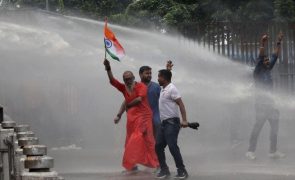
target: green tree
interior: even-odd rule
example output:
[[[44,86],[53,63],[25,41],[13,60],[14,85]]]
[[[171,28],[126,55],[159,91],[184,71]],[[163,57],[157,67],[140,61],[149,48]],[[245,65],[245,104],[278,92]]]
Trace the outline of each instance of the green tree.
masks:
[[[108,16],[124,12],[127,7],[132,1],[133,0],[102,0],[100,1],[96,1],[96,4],[98,8],[99,14],[99,15],[104,16]]]
[[[295,4],[294,0],[275,0],[274,3],[275,8],[274,12],[275,16],[275,20],[280,21],[290,21],[294,22],[295,18]]]
[[[183,1],[177,0],[137,0],[132,3],[127,7],[126,12],[126,16],[130,16],[134,19],[140,19],[140,21],[145,22],[143,25],[149,25],[153,24],[157,27],[161,28],[165,27],[167,31],[167,28],[172,27],[178,29],[183,29],[183,25],[186,23],[190,23],[194,22],[194,23],[202,21],[204,14],[202,10],[199,2],[195,0],[187,0]]]
[[[238,13],[240,17],[240,21],[270,21],[272,20],[274,16],[273,11],[274,11],[273,2],[272,0],[257,0],[259,1],[252,0],[242,5],[238,12]]]

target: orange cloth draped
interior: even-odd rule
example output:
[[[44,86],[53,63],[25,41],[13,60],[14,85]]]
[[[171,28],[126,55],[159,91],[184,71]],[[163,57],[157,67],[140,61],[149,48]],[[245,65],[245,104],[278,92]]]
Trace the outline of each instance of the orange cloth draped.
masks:
[[[123,165],[127,170],[131,170],[136,164],[144,165],[148,167],[155,168],[159,166],[158,160],[155,151],[155,141],[153,135],[152,116],[152,112],[149,106],[147,95],[147,88],[145,84],[136,82],[133,91],[129,94],[126,89],[125,85],[121,83],[118,80],[114,79],[110,83],[119,90],[124,96],[127,104],[133,100],[138,97],[142,97],[142,102],[139,104],[128,109],[127,114],[127,122],[126,126],[127,130],[125,145],[125,150],[123,158]]]

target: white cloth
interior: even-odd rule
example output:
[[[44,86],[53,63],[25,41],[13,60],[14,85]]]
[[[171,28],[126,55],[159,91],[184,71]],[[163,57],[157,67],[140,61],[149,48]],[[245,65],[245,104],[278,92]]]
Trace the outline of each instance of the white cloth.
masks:
[[[165,120],[166,119],[178,117],[179,119],[179,108],[176,102],[175,101],[176,99],[181,98],[181,96],[174,84],[171,83],[166,86],[166,87],[162,89],[160,93],[159,104],[160,117],[161,121]]]

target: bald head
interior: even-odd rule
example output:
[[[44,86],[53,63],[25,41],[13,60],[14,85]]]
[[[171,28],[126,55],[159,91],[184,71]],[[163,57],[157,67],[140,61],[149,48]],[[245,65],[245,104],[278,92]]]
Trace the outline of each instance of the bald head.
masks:
[[[123,79],[124,77],[125,76],[133,76],[134,77],[133,73],[130,71],[125,71],[123,74]]]
[[[127,86],[131,86],[133,83],[135,79],[135,78],[132,72],[130,71],[125,71],[123,74],[123,78],[124,82]]]

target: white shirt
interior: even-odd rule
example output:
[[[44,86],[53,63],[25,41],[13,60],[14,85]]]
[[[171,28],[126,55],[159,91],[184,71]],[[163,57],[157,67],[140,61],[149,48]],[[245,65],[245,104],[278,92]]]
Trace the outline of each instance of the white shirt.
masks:
[[[161,121],[171,118],[179,117],[179,108],[176,102],[175,101],[176,99],[181,98],[181,96],[174,84],[171,83],[166,86],[166,87],[162,89],[160,93],[159,104],[160,117]]]

